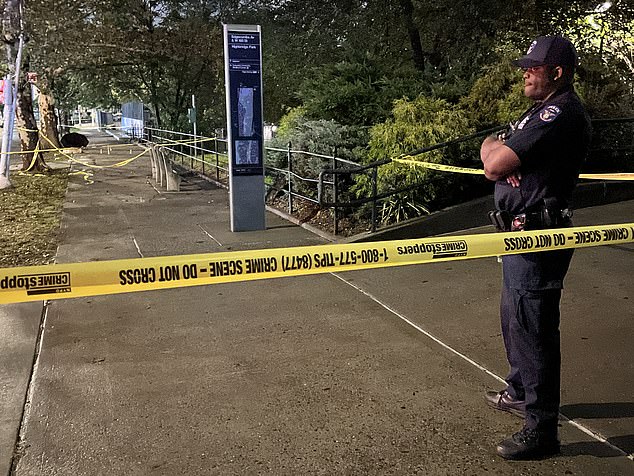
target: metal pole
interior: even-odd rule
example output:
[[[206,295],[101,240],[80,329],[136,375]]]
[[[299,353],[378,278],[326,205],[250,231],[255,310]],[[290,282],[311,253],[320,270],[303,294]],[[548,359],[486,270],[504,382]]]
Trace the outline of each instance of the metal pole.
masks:
[[[13,135],[16,113],[19,80],[21,68],[21,64],[24,41],[24,35],[21,30],[15,69],[15,77],[13,83],[13,101],[10,118],[9,129],[9,147],[8,151],[10,152]],[[9,170],[10,160],[7,160],[6,167],[6,176],[9,177]],[[21,29],[22,31],[22,5],[20,5]],[[27,87],[31,88],[30,83]],[[28,93],[31,93],[30,88]]]
[[[141,103],[141,128],[142,132],[145,126],[145,108],[144,103]]]
[[[376,227],[377,211],[376,207],[377,201],[377,173],[378,167],[374,167],[372,174],[372,191],[373,195],[372,208],[372,226],[371,228],[372,232],[376,232]]]
[[[194,119],[193,124],[194,144],[194,154],[193,154],[197,159],[197,151],[196,146],[197,148],[197,142],[196,138],[197,134],[197,118],[195,115]],[[195,94],[192,94],[192,108],[194,112],[194,114],[196,114]]]
[[[204,177],[205,173],[205,154],[206,156],[204,146],[202,151],[201,152],[202,161],[201,159],[202,174]]]
[[[5,188],[11,186],[11,183],[9,179],[10,159],[11,144],[12,138],[12,129],[10,126],[10,118],[12,114],[13,105],[12,81],[9,75],[5,76],[4,91],[4,115],[5,121],[2,138],[2,153],[0,161],[0,188]]]
[[[287,159],[288,165],[287,163],[288,175],[288,209],[289,215],[293,213],[292,189],[292,160],[291,147],[291,143],[289,140],[287,147]]]
[[[218,142],[217,138],[214,138],[214,152],[215,156],[216,172],[216,178],[217,182],[220,182],[219,177],[219,163],[218,146]]]
[[[24,37],[22,19],[22,7],[21,3],[19,7],[20,21],[20,33],[15,65],[15,76],[12,82],[10,75],[7,75],[5,79],[5,90],[4,125],[2,141],[2,146],[0,158],[0,188],[5,188],[12,185],[9,179],[10,173],[10,155],[14,128],[17,97],[17,87],[19,78],[23,47],[24,45]]]
[[[333,174],[333,203],[334,201],[333,213],[334,227],[333,225],[334,235],[337,235],[339,231],[338,226],[338,209],[337,205],[338,189],[338,185],[337,181],[338,175],[335,171]],[[337,149],[335,147],[333,155],[333,162],[332,167],[336,172],[337,166],[337,162],[336,157],[337,153]]]

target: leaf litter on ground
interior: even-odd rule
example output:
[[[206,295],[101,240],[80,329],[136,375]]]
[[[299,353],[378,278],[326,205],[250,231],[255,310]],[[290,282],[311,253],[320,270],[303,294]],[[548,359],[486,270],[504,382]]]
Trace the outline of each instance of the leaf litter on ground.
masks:
[[[30,266],[48,264],[54,261],[57,248],[63,204],[68,182],[68,170],[54,170],[46,175],[11,174],[11,180],[13,187],[0,190],[0,267]]]

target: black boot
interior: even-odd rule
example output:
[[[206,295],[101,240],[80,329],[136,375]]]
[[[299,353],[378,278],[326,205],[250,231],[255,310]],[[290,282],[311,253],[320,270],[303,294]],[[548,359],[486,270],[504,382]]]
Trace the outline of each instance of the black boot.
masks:
[[[540,459],[557,454],[560,452],[560,444],[556,432],[541,432],[537,430],[524,427],[521,431],[502,441],[498,444],[496,450],[498,455],[505,459],[514,460],[525,460]]]
[[[509,412],[521,418],[525,418],[525,402],[522,400],[516,400],[511,397],[505,389],[499,392],[491,391],[486,392],[485,399],[487,405],[498,410]]]

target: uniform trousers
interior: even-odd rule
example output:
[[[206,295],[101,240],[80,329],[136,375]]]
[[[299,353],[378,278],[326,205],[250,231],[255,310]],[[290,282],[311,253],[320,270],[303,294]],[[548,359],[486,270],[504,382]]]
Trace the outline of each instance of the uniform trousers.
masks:
[[[501,303],[501,325],[510,371],[506,379],[508,386],[507,390],[512,398],[526,401],[526,427],[556,436],[560,398],[560,371],[561,363],[559,326],[561,289],[528,290],[512,288],[505,283],[502,290]]]

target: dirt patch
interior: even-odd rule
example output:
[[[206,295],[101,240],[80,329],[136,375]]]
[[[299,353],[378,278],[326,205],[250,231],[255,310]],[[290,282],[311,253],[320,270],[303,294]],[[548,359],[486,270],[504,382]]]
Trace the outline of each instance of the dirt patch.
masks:
[[[47,175],[11,175],[12,188],[0,190],[0,241],[2,252],[0,256],[0,267],[8,267],[38,265],[51,263],[55,257],[63,203],[67,187],[68,175],[67,170],[57,170]]]
[[[301,223],[307,223],[317,228],[329,233],[334,234],[334,213],[332,208],[322,208],[315,204],[299,199],[293,200],[293,211],[292,215],[298,219]],[[350,236],[370,230],[370,224],[366,222],[357,220],[352,214],[346,216],[340,211],[338,216],[337,235],[344,237]],[[279,197],[266,200],[267,204],[277,209],[288,213],[288,201],[286,197]]]

